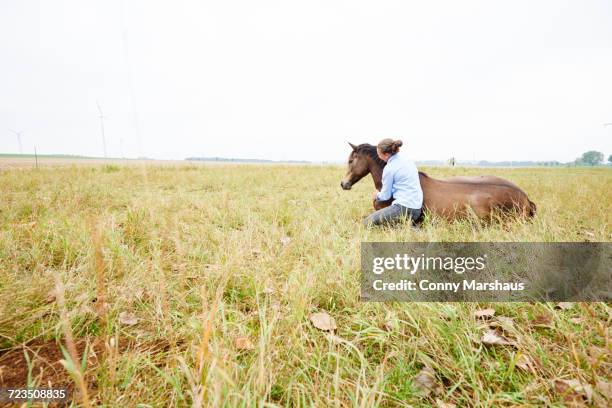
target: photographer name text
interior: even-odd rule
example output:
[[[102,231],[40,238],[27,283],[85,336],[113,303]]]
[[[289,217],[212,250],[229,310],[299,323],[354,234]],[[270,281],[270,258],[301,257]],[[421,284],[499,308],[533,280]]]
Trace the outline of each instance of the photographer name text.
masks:
[[[427,280],[421,280],[417,281],[409,280],[402,280],[394,282],[386,282],[380,279],[373,281],[372,286],[374,290],[379,291],[444,291],[457,293],[459,290],[468,291],[521,291],[525,290],[525,284],[522,282],[501,282],[497,280],[490,282],[481,282],[474,280],[464,280],[461,282],[435,282]]]

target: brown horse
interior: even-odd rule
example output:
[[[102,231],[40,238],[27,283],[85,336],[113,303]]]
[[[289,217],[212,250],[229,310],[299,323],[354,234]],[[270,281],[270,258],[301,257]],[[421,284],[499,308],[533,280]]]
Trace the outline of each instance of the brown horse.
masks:
[[[534,203],[530,201],[526,193],[515,184],[502,178],[494,176],[462,176],[452,177],[440,180],[432,178],[420,171],[419,176],[424,198],[423,207],[425,211],[450,219],[465,216],[472,212],[479,218],[490,218],[495,212],[516,214],[531,217],[535,215],[536,207]],[[376,190],[382,189],[382,172],[386,163],[378,157],[375,146],[368,144],[354,145],[349,143],[353,149],[348,160],[348,172],[340,184],[343,189],[348,190],[357,182],[368,174],[372,175]],[[374,201],[375,210],[391,205],[392,199],[384,202]]]

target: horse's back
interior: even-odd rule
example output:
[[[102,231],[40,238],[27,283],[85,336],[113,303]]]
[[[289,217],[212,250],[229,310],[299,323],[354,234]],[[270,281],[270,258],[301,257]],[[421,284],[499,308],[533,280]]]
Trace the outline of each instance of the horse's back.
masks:
[[[425,205],[429,211],[447,218],[454,218],[458,215],[464,215],[472,211],[480,218],[489,216],[498,210],[505,212],[517,212],[526,216],[533,216],[535,212],[535,205],[529,199],[526,193],[515,184],[500,177],[492,176],[459,176],[438,180],[421,173],[421,182],[425,198]]]
[[[441,181],[444,181],[454,183],[482,184],[486,184],[501,185],[515,188],[520,190],[520,187],[514,183],[506,179],[500,177],[487,175],[481,175],[477,176],[455,176],[442,179]]]

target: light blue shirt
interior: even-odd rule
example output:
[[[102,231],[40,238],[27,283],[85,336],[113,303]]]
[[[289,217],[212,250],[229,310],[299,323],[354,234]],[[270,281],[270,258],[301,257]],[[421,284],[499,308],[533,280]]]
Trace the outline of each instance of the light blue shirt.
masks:
[[[423,195],[418,172],[415,163],[400,153],[396,153],[388,159],[387,163],[383,170],[381,191],[377,195],[377,200],[382,201],[389,200],[392,196],[394,199],[392,204],[400,204],[406,207],[414,209],[421,209],[423,202]]]

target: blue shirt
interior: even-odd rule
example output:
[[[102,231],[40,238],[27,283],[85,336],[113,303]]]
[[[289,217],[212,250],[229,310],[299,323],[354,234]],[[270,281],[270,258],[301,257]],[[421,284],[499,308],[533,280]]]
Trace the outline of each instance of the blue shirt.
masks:
[[[396,153],[389,158],[386,165],[383,170],[381,191],[377,195],[377,200],[382,201],[389,200],[392,196],[394,199],[392,204],[399,204],[412,209],[421,209],[423,202],[423,194],[420,182],[418,171],[414,163],[409,159],[400,153]]]

